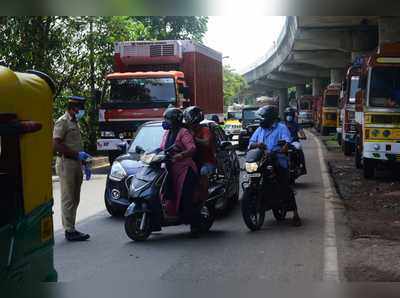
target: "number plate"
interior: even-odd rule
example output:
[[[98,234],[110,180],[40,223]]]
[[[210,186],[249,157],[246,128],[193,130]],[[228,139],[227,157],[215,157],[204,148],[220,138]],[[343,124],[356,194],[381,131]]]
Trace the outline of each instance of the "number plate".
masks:
[[[252,178],[261,177],[261,173],[250,173],[252,174],[247,174],[247,177]]]

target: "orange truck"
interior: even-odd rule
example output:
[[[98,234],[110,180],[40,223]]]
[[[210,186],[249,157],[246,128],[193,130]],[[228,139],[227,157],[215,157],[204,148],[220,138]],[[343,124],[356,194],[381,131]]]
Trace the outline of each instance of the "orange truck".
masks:
[[[223,79],[222,54],[196,42],[188,40],[167,40],[165,41],[149,41],[119,42],[115,43],[114,62],[114,72],[106,76],[106,85],[100,102],[99,115],[99,121],[100,137],[97,141],[97,147],[99,151],[107,152],[111,161],[120,154],[118,147],[122,139],[129,142],[133,138],[138,127],[148,121],[161,119],[166,108],[170,106],[182,107],[196,105],[203,109],[207,118],[216,115],[223,120]]]

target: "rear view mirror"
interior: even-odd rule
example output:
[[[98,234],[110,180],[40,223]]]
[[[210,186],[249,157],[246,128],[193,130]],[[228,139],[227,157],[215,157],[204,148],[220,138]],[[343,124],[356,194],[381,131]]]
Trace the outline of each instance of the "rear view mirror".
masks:
[[[185,99],[189,99],[190,97],[190,88],[187,86],[183,86],[182,88],[182,92],[183,96]]]
[[[126,153],[128,148],[128,146],[127,142],[123,141],[124,142],[119,143],[117,146],[120,152],[121,151],[122,153]]]
[[[135,152],[138,154],[142,154],[146,151],[140,146],[136,146],[135,148]]]
[[[220,148],[223,150],[232,150],[233,148],[233,146],[231,142],[229,141],[222,141],[220,144]]]

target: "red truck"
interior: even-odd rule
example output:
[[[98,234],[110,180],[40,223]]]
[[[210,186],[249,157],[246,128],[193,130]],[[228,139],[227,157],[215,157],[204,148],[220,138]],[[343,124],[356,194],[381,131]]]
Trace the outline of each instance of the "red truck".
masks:
[[[206,117],[216,115],[223,120],[223,79],[222,54],[196,42],[189,40],[167,40],[165,41],[149,41],[119,42],[115,43],[114,64],[114,73],[106,75],[106,82],[99,110],[99,126],[101,138],[97,140],[97,150],[102,151],[107,151],[111,161],[119,154],[118,147],[122,139],[129,142],[134,136],[135,132],[139,126],[148,121],[161,119],[164,111],[168,106],[185,107],[195,104],[204,110]]]

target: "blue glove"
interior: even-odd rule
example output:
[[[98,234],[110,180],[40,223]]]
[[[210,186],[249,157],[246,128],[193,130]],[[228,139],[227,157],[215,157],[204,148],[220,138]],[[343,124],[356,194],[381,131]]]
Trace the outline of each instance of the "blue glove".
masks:
[[[89,158],[91,158],[91,156],[87,153],[83,151],[80,151],[78,157],[78,158],[80,161],[84,161],[88,159]]]
[[[91,179],[91,174],[92,174],[91,170],[89,166],[86,166],[84,167],[85,177],[87,181]]]

